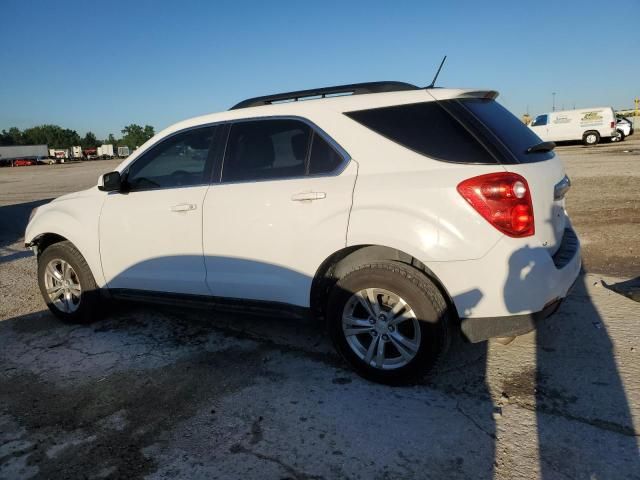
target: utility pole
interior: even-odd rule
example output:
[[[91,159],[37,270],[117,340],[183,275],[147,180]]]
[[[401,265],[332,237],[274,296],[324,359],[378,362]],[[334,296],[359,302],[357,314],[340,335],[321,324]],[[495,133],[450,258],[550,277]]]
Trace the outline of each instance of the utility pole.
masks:
[[[552,92],[552,111],[555,111],[555,100],[556,92]]]

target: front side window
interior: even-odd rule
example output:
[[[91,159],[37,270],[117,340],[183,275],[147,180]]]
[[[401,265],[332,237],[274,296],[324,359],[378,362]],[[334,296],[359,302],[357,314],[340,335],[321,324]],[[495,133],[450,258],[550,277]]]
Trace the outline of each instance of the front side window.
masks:
[[[536,117],[536,119],[532,122],[531,126],[542,126],[547,125],[548,119],[548,115],[544,114],[545,115],[540,115]]]
[[[208,182],[206,166],[214,133],[216,127],[211,126],[186,131],[175,135],[163,141],[152,148],[129,167],[127,175],[127,183],[131,191],[141,190],[199,185]]]
[[[271,179],[283,179],[305,176],[306,159],[311,135],[311,128],[301,121],[284,119],[239,122],[232,125],[228,140],[222,171],[222,182],[228,182],[249,181]]]

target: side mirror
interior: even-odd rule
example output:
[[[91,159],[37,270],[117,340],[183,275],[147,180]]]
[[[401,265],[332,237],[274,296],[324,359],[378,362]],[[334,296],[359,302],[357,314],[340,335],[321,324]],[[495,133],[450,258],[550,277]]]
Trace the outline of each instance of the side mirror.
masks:
[[[115,171],[104,174],[99,177],[98,186],[99,190],[106,191],[117,191],[121,190],[122,185],[122,181],[120,173],[121,172]]]

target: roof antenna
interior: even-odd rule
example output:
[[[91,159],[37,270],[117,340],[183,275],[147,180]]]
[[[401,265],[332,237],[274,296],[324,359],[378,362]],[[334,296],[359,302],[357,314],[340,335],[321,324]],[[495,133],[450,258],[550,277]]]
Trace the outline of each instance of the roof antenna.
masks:
[[[433,88],[434,88],[436,81],[443,66],[446,60],[447,56],[445,55],[443,58],[441,63],[435,75],[431,84],[424,88],[428,89]]]

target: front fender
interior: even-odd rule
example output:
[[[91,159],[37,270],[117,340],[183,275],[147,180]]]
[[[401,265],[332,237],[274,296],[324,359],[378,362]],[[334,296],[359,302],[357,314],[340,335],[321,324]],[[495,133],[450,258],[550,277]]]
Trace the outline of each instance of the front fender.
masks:
[[[101,265],[99,249],[99,212],[104,198],[78,198],[61,201],[55,201],[40,207],[28,224],[25,233],[25,243],[29,244],[46,234],[54,234],[63,237],[72,243],[78,251],[82,254],[90,268],[98,287],[104,287],[106,284]]]

